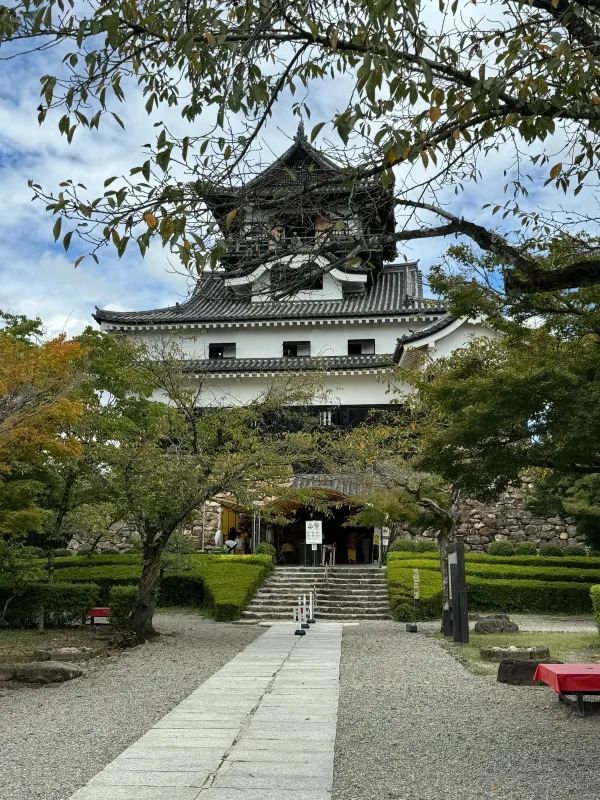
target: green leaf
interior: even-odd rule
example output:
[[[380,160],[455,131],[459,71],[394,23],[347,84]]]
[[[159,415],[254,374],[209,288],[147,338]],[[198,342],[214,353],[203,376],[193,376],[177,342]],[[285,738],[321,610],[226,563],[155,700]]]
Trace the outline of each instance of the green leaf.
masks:
[[[62,220],[59,216],[56,220],[53,227],[53,231],[54,241],[57,241],[60,235],[62,224]]]

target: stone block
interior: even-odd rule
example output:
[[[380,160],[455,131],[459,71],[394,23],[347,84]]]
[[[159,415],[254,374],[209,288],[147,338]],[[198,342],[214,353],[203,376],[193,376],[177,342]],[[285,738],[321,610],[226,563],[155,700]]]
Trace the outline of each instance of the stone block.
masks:
[[[62,682],[73,679],[82,675],[84,670],[72,663],[66,663],[55,661],[38,661],[15,665],[15,679],[24,682],[49,683]]]
[[[493,646],[491,647],[484,647],[480,648],[480,656],[483,660],[500,662],[507,659],[512,660],[533,660],[542,661],[550,658],[550,653],[549,648],[541,646],[524,647],[508,646],[510,647]]]
[[[476,623],[474,629],[475,633],[486,634],[511,633],[518,632],[519,629],[517,624],[506,617],[506,615],[490,615],[480,618]]]
[[[505,659],[499,663],[497,678],[498,682],[514,685],[523,685],[530,686],[534,685],[533,676],[538,665],[542,663],[563,663],[559,661],[552,659],[537,660],[533,659],[528,660],[512,659]]]
[[[34,649],[33,656],[34,661],[53,661],[73,663],[83,661],[87,661],[93,657],[94,652],[91,648],[85,647],[78,648],[76,647],[64,647],[52,649]]]
[[[14,679],[16,669],[16,665],[6,664],[0,664],[0,682],[9,681]]]

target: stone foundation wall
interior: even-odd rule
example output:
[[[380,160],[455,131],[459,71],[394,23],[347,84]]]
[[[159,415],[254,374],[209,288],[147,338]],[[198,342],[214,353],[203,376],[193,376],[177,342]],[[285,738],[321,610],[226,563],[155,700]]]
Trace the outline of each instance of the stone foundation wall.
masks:
[[[472,500],[465,501],[462,510],[462,521],[457,532],[465,537],[465,543],[473,550],[486,550],[490,542],[500,539],[508,539],[514,541],[530,541],[538,544],[550,544],[562,546],[584,544],[584,537],[576,531],[575,521],[568,518],[555,517],[545,518],[536,516],[525,508],[522,491],[514,489],[504,494],[494,504],[485,504]]]
[[[465,500],[461,509],[461,522],[458,527],[458,534],[464,536],[466,549],[476,551],[486,551],[490,543],[496,540],[507,539],[516,542],[532,542],[537,545],[548,544],[561,546],[585,544],[584,536],[577,533],[575,522],[572,518],[550,517],[537,517],[525,508],[522,489],[511,489],[500,497],[496,502],[487,504],[472,500]],[[435,531],[418,531],[403,530],[401,535],[406,538],[434,537]]]

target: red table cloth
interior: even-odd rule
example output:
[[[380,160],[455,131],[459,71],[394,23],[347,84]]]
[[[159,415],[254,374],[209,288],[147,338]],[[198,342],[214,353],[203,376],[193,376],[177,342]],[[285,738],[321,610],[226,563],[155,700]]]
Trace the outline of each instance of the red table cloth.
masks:
[[[567,664],[539,664],[533,676],[534,681],[542,681],[551,687],[556,693],[563,694],[600,692],[600,664],[582,664],[571,663]]]

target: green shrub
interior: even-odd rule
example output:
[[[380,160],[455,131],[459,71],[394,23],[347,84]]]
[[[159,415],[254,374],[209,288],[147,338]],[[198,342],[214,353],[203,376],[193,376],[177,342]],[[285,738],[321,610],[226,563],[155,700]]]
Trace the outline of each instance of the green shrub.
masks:
[[[533,580],[553,582],[569,582],[590,584],[600,580],[600,569],[595,570],[557,566],[538,566],[539,559],[532,565],[523,566],[511,563],[514,559],[507,558],[504,562],[496,563],[491,560],[486,561],[466,562],[466,569],[467,575],[474,575],[488,579],[521,580]],[[422,570],[439,570],[439,565],[432,560],[423,558],[422,554],[411,559],[403,560],[402,565],[406,568],[418,568]]]
[[[434,568],[439,561],[439,551],[426,551],[422,552],[417,556],[415,555],[415,551],[411,550],[408,551],[401,550],[397,551],[388,551],[387,557],[389,562],[397,561],[414,560],[415,558],[431,560]]]
[[[212,609],[215,619],[227,620],[239,617],[247,604],[273,566],[271,556],[264,554],[245,556],[192,554],[176,561],[163,575],[158,600],[161,605],[205,605]],[[137,584],[141,570],[140,557],[118,556],[105,556],[94,561],[73,559],[84,566],[69,567],[62,565],[55,573],[55,581],[84,582],[93,581],[99,588],[99,603],[110,605],[110,592],[113,586],[131,586]],[[111,558],[108,563],[99,563],[101,559]]]
[[[550,556],[557,557],[562,557],[564,554],[564,548],[558,545],[546,544],[542,544],[539,548],[539,555],[546,557]]]
[[[110,591],[109,596],[109,603],[111,611],[110,620],[112,625],[120,629],[125,629],[127,626],[128,617],[137,594],[137,586],[113,586]]]
[[[393,552],[432,552],[437,553],[438,549],[437,542],[432,539],[408,539],[396,538],[388,548],[388,553]]]
[[[562,556],[558,557],[552,556],[545,557],[541,556],[492,556],[482,553],[466,553],[466,562],[499,563],[509,563],[514,565],[527,566],[543,566],[572,567],[582,569],[600,569],[600,558],[596,558],[588,556]]]
[[[515,554],[515,546],[513,542],[508,540],[497,540],[490,543],[487,551],[490,555],[511,556]]]
[[[594,612],[594,616],[596,624],[600,634],[600,585],[594,585],[590,587],[590,593]]]
[[[562,552],[563,552],[565,556],[586,556],[587,552],[585,547],[581,545],[569,545],[564,547]]]
[[[99,587],[99,602],[103,605],[109,605],[109,597],[111,588],[116,585],[135,585],[140,577],[141,565],[129,564],[123,565],[100,565],[84,567],[63,568],[55,571],[54,577],[56,582],[87,583],[92,582]]]
[[[55,569],[59,569],[77,567],[85,567],[111,565],[141,564],[141,556],[138,554],[94,554],[96,555],[72,556],[65,557],[63,556],[55,558]]]
[[[8,606],[6,620],[11,626],[26,627],[37,627],[41,608],[44,613],[44,626],[66,626],[80,622],[91,608],[98,602],[99,587],[92,583],[67,583],[55,581],[51,583],[39,582],[29,584],[12,599]],[[0,608],[4,606],[5,601],[14,594],[14,588],[8,584],[0,584]]]
[[[64,558],[66,557],[70,559],[74,558],[74,554],[66,548],[58,548],[53,551],[53,555],[55,559],[58,557]]]
[[[533,612],[584,613],[590,610],[589,584],[570,582],[547,582],[539,580],[516,580],[492,579],[466,575],[470,606],[475,609],[508,612]]]
[[[537,555],[537,543],[530,541],[524,541],[515,543],[514,550],[515,555]]]
[[[271,556],[272,560],[274,561],[276,557],[276,549],[272,543],[266,542],[261,542],[257,547],[255,553],[258,554],[262,554]]]
[[[41,547],[31,546],[23,547],[23,552],[33,558],[46,558],[47,554],[45,549]]]
[[[415,603],[413,599],[413,568],[407,568],[401,559],[393,559],[388,564],[387,573],[389,600],[392,613],[397,620],[406,621],[429,619],[440,617],[442,605],[441,582],[441,577],[438,570],[430,569],[420,570],[420,599]]]

